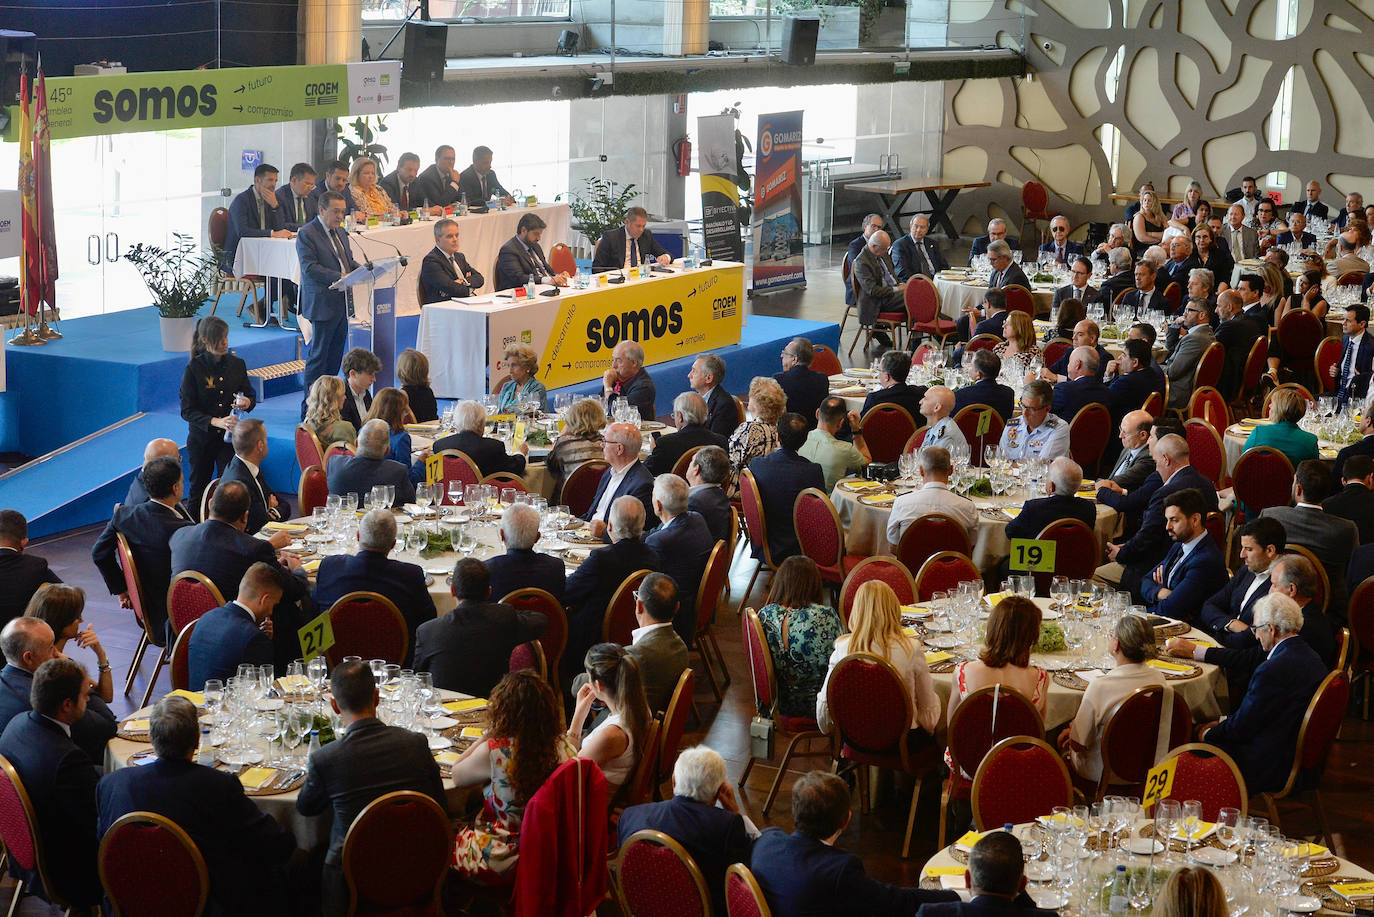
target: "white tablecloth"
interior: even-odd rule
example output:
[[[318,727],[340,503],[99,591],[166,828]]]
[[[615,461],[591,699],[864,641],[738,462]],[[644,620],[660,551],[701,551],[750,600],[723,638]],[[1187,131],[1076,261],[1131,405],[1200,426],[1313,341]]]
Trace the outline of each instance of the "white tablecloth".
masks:
[[[951,281],[937,276],[933,282],[940,297],[941,315],[948,319],[957,321],[963,314],[966,309],[981,307],[987,288],[986,284],[973,285]],[[1032,289],[1032,297],[1035,302],[1037,315],[1050,313],[1054,290],[1047,288],[1036,288]]]

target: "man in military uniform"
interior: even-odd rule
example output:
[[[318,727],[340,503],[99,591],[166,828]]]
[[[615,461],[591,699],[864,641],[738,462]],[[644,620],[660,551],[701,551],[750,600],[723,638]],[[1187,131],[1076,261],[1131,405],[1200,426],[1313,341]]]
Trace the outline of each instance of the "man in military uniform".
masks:
[[[1069,423],[1050,412],[1053,394],[1053,386],[1042,380],[1035,380],[1026,384],[1022,394],[1022,414],[1008,423],[1004,429],[999,447],[1010,460],[1019,461],[1039,458],[1048,460],[1069,455]]]

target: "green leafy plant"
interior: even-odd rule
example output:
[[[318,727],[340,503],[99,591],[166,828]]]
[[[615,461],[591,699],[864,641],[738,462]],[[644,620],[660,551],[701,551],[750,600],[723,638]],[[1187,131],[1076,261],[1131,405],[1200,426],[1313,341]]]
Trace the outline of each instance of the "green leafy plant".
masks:
[[[1060,652],[1066,650],[1067,646],[1062,628],[1056,622],[1046,621],[1041,624],[1038,639],[1035,648],[1037,652]]]
[[[145,284],[154,297],[160,316],[166,318],[193,318],[212,295],[214,284],[219,280],[220,268],[214,257],[202,251],[192,236],[174,232],[174,246],[169,249],[142,243],[135,244],[124,256],[138,271]]]
[[[371,158],[377,162],[379,169],[386,163],[388,156],[387,147],[376,142],[376,135],[388,131],[384,116],[376,116],[375,125],[370,117],[360,117],[351,122],[352,137],[345,136],[343,125],[336,121],[332,123],[333,132],[340,145],[338,159],[347,166],[351,166],[356,159],[364,157]]]
[[[752,179],[744,164],[745,152],[752,152],[752,145],[737,125],[741,115],[741,102],[737,102],[722,110],[721,114],[730,114],[737,123],[734,133],[737,174],[733,178],[739,190],[738,220],[741,226],[748,226],[751,220],[753,204]]]
[[[604,233],[621,225],[632,200],[641,194],[634,191],[635,186],[632,182],[620,189],[617,182],[597,177],[589,177],[584,180],[587,188],[585,195],[570,191],[569,204],[575,227],[579,229],[594,246]]]

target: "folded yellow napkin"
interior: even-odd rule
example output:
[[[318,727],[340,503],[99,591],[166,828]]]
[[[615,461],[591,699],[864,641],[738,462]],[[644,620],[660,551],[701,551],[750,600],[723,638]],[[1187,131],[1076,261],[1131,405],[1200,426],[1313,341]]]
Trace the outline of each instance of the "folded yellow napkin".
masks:
[[[446,709],[452,712],[465,712],[483,708],[488,705],[488,700],[484,698],[470,698],[472,699],[458,700],[445,702],[443,705]]]
[[[238,774],[241,784],[248,789],[257,789],[275,776],[276,772],[275,768],[265,767],[252,767]]]
[[[1162,671],[1180,673],[1186,673],[1194,670],[1189,666],[1173,663],[1158,659],[1150,659],[1145,663],[1149,666]]]
[[[440,765],[450,766],[457,762],[461,756],[458,752],[444,751],[435,755],[435,759]]]
[[[900,610],[902,613],[925,616],[931,614],[931,610],[928,606],[920,605],[901,605]]]
[[[1214,831],[1216,827],[1215,823],[1200,821],[1189,833],[1182,822],[1177,824],[1174,833],[1174,837],[1180,839],[1186,839],[1199,840]]]
[[[308,526],[303,523],[297,523],[273,521],[268,521],[262,528],[273,531],[296,533],[303,533],[308,531]]]
[[[893,503],[896,498],[896,494],[886,493],[880,494],[866,495],[861,498],[863,502],[873,505],[888,505]]]
[[[1319,844],[1311,843],[1305,843],[1283,849],[1283,856],[1307,856],[1312,857],[1323,856],[1329,853],[1328,848]]]
[[[907,636],[912,637],[916,637],[917,633],[914,626],[906,626],[902,628],[902,633]]]
[[[946,661],[953,658],[952,654],[944,651],[933,651],[925,653],[925,659],[928,665],[932,665],[941,662]]]
[[[307,574],[316,573],[318,570],[322,562],[322,558],[316,558],[302,563],[302,568]]]
[[[1046,825],[1071,824],[1077,827],[1082,827],[1082,821],[1071,815],[1045,815],[1037,816],[1036,820],[1042,824]]]
[[[955,846],[961,848],[970,849],[980,840],[986,835],[973,830],[967,832],[955,842]]]
[[[291,675],[289,676],[283,676],[280,680],[281,686],[285,689],[289,690],[308,687],[310,683],[309,679],[305,676],[301,675]]]
[[[123,725],[124,730],[128,732],[145,732],[149,731],[150,723],[149,719],[127,720]]]
[[[1019,507],[1006,506],[1001,508],[1001,512],[1009,518],[1014,519],[1018,517],[1021,512],[1021,508]]]
[[[479,727],[465,727],[461,730],[460,737],[466,739],[481,739],[485,734],[485,730]]]
[[[984,600],[990,607],[994,607],[1005,598],[1013,594],[1009,592],[998,592],[985,595]]]
[[[203,706],[205,702],[205,698],[203,693],[193,692],[182,689],[176,689],[168,693],[169,696],[183,697],[197,706]]]
[[[1355,882],[1334,884],[1329,888],[1346,899],[1367,897],[1374,896],[1374,881]]]
[[[1215,648],[1219,646],[1217,642],[1209,638],[1201,636],[1196,637],[1189,637],[1188,639],[1195,644],[1201,646],[1211,648]]]
[[[947,876],[957,876],[962,877],[966,871],[966,867],[962,866],[927,866],[925,870],[926,875],[932,878],[937,878]]]

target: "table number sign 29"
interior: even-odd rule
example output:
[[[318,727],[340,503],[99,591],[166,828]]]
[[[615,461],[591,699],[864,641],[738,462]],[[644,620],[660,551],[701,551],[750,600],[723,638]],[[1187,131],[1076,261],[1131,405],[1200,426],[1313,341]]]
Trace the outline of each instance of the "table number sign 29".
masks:
[[[1057,543],[1052,540],[1013,538],[1010,543],[1009,569],[1018,571],[1052,573],[1055,569]]]
[[[1153,768],[1148,772],[1141,804],[1147,806],[1162,799],[1168,798],[1171,791],[1178,759],[1175,756]]]
[[[310,621],[298,630],[298,634],[302,651],[302,659],[307,662],[316,656],[324,653],[334,645],[335,639],[331,624],[328,609],[326,611]]]

